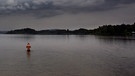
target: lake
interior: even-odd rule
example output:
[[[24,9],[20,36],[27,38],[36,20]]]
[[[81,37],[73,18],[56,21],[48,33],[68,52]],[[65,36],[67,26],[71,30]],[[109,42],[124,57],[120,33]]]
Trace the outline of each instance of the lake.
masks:
[[[5,35],[1,34],[0,37],[0,76],[135,76],[135,37],[107,37],[103,36],[85,35]],[[31,52],[27,52],[26,50],[26,46],[28,42],[30,42],[32,49],[31,47]]]

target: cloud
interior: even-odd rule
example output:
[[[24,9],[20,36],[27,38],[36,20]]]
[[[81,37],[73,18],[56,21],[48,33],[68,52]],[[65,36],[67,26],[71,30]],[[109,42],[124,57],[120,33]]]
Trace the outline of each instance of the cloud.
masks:
[[[65,13],[74,13],[85,12],[102,11],[114,9],[122,7],[118,5],[130,4],[135,2],[134,0],[0,0],[0,15],[21,14],[31,14],[37,17],[50,17],[58,15]]]

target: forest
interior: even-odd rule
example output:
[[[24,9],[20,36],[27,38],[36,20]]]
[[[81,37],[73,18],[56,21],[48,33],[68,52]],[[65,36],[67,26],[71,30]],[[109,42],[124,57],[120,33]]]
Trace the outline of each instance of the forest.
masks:
[[[8,31],[7,30],[6,34],[33,34],[37,35],[35,34],[46,35],[99,35],[114,36],[130,36],[134,34],[135,34],[135,23],[133,24],[129,24],[113,25],[107,25],[99,26],[98,28],[92,29],[88,29],[82,28],[74,30],[64,29],[54,29],[40,30],[38,31],[34,29],[28,28],[19,29]]]

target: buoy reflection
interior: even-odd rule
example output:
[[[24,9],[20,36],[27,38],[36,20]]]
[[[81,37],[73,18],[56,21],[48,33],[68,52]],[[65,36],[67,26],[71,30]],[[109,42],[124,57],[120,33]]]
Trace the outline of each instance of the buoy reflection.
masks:
[[[30,50],[27,50],[27,58],[30,59],[31,54]]]
[[[30,59],[30,57],[31,53],[30,55],[31,49],[30,51],[31,46],[29,42],[26,46],[27,50],[27,58]]]

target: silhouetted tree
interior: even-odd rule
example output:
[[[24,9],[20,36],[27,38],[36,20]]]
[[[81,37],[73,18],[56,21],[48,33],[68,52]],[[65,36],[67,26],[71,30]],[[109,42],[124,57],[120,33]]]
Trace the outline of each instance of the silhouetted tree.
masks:
[[[100,26],[97,28],[92,30],[84,29],[86,28],[81,28],[76,30],[72,30],[72,31],[68,29],[57,29],[43,30],[37,31],[33,29],[29,28],[20,29],[8,31],[7,34],[36,34],[51,35],[88,35],[92,34],[99,35],[106,35],[110,36],[114,35],[112,36],[128,35],[132,35],[133,33],[134,31],[135,33],[135,23],[133,24],[128,24],[114,25],[106,25]]]

